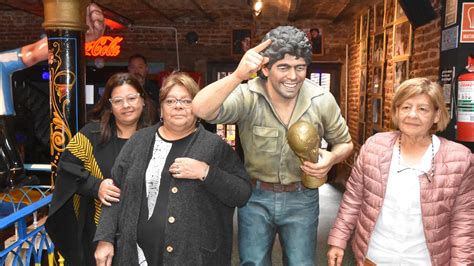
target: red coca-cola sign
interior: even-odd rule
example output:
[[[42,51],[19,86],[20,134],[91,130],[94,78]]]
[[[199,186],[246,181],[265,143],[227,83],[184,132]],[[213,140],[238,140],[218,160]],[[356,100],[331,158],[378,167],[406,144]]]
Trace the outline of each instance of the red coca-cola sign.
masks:
[[[119,55],[121,51],[120,48],[121,48],[120,44],[124,37],[101,36],[98,40],[91,42],[85,43],[85,52],[86,56],[97,57],[115,57]]]

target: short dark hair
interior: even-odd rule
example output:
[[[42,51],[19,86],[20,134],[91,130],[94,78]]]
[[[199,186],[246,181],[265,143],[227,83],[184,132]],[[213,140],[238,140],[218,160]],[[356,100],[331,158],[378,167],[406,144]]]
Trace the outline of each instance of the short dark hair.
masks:
[[[294,56],[297,58],[303,58],[308,66],[312,60],[312,47],[310,42],[305,32],[295,27],[291,26],[279,26],[266,34],[261,42],[263,42],[271,38],[272,42],[269,47],[264,50],[261,54],[269,59],[267,66],[270,69],[274,63],[284,58],[286,54]],[[258,76],[265,78],[260,71]]]
[[[147,60],[145,56],[141,54],[137,53],[129,57],[128,64],[130,64],[133,59],[141,59],[143,60],[145,64],[147,64]]]
[[[112,135],[112,130],[116,128],[114,115],[112,113],[112,107],[109,101],[113,91],[115,88],[124,84],[128,84],[137,90],[137,91],[144,100],[145,105],[137,125],[137,130],[151,125],[155,122],[156,116],[156,110],[151,99],[143,88],[133,74],[128,73],[116,73],[109,78],[105,86],[105,89],[99,101],[89,113],[89,118],[100,123],[100,128],[101,144],[107,143],[110,139]]]
[[[320,30],[317,28],[311,28],[310,31],[311,34],[314,30],[315,31],[319,34],[320,34]]]

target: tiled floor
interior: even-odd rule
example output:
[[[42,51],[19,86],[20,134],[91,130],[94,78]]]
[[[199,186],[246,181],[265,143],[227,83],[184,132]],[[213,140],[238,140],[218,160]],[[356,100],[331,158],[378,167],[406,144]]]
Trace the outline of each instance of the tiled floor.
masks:
[[[328,249],[327,240],[329,231],[336,217],[340,201],[342,198],[342,193],[331,185],[325,184],[320,189],[320,211],[318,232],[317,255],[317,265],[327,265],[326,254]],[[283,265],[280,244],[277,237],[275,243],[273,250],[272,257],[272,265]],[[239,265],[237,239],[237,227],[234,225],[234,244],[232,261],[232,265]],[[355,265],[355,264],[352,252],[349,246],[345,253],[343,265]],[[236,224],[236,219],[234,219],[234,223]]]

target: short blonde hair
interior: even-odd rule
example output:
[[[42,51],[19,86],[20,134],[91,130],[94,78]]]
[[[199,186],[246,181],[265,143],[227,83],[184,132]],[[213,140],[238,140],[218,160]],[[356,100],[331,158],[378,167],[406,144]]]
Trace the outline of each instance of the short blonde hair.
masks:
[[[199,91],[199,87],[192,77],[190,77],[187,73],[181,72],[174,72],[169,75],[169,76],[165,78],[162,84],[160,91],[159,101],[161,105],[168,95],[168,94],[172,87],[176,85],[180,85],[184,87],[190,93],[192,100]]]
[[[439,111],[440,116],[438,122],[434,124],[432,128],[430,133],[434,133],[438,131],[443,131],[447,126],[450,120],[449,114],[445,105],[441,86],[437,83],[433,82],[426,78],[413,78],[403,82],[399,87],[393,98],[390,114],[392,119],[393,124],[398,128],[398,121],[396,115],[397,108],[398,108],[407,100],[412,97],[423,94],[427,95],[430,99],[436,111]]]

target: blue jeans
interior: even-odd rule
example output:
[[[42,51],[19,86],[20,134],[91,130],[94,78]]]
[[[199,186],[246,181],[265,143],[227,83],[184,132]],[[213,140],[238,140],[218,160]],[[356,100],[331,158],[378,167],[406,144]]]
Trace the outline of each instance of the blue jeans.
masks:
[[[319,190],[304,189],[300,191],[290,192],[276,192],[266,191],[255,188],[250,199],[247,204],[238,210],[238,227],[240,262],[241,265],[261,265],[268,266],[272,265],[271,258],[272,249],[276,233],[278,233],[282,247],[283,255],[283,261],[285,265],[315,265],[315,254],[316,250],[319,209]]]

